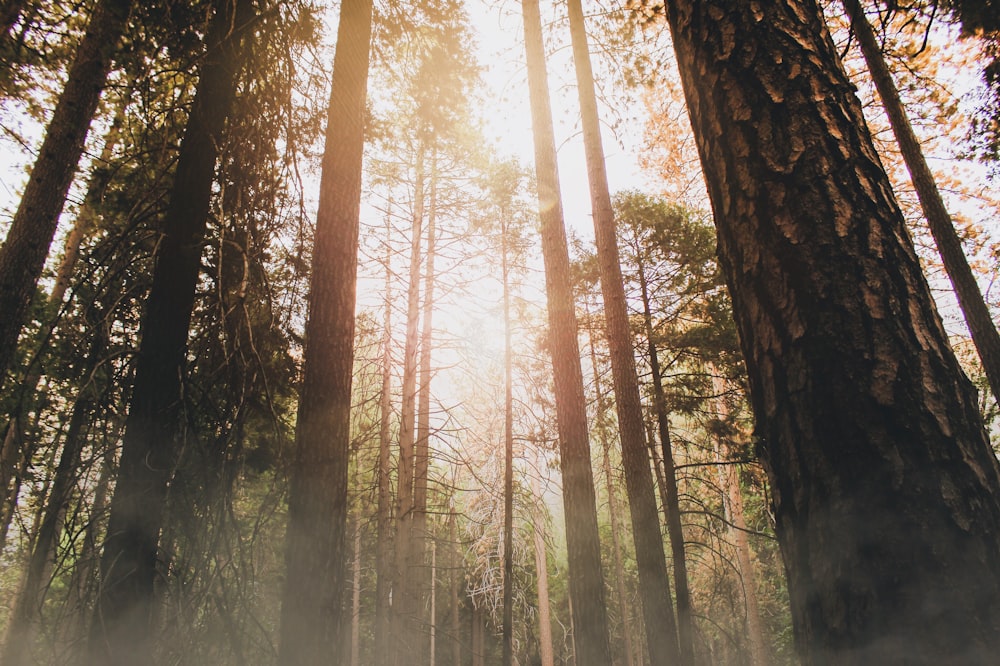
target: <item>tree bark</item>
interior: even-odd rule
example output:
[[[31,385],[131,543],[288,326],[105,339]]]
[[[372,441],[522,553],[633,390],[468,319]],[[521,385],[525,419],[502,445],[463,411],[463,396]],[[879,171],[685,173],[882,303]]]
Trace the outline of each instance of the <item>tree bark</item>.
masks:
[[[19,335],[51,245],[63,206],[84,148],[86,137],[108,75],[113,58],[134,4],[128,0],[101,0],[94,9],[70,70],[65,87],[58,100],[27,184],[0,252],[0,310],[4,315],[0,320],[0,386],[3,382],[13,360]]]
[[[286,580],[281,615],[279,663],[285,666],[309,666],[327,663],[331,655],[339,655],[344,636],[343,607],[345,587],[347,501],[358,247],[364,130],[373,12],[371,0],[343,0],[341,8],[327,122],[314,246],[304,361],[304,372],[296,430],[296,452],[290,477],[289,514],[286,542]]]
[[[110,170],[97,168],[92,172],[82,206],[64,243],[62,257],[57,268],[55,283],[46,300],[53,313],[38,336],[39,340],[46,341],[51,337],[61,319],[59,311],[69,286],[77,261],[82,243],[92,232],[99,216],[100,203],[110,180]],[[12,515],[6,511],[7,506],[16,502],[20,481],[11,484],[19,470],[30,461],[34,453],[35,445],[24,446],[24,433],[19,431],[21,416],[27,409],[31,397],[37,394],[43,374],[40,362],[36,357],[29,366],[27,375],[17,391],[20,396],[6,428],[0,454],[0,504],[6,504],[3,516]],[[109,164],[119,140],[120,126],[123,121],[125,101],[123,101],[106,136],[98,164]],[[0,532],[0,551],[4,547],[8,525],[6,520]]]
[[[610,446],[604,425],[604,415],[608,407],[599,372],[593,329],[588,329],[589,350],[594,382],[597,415],[595,419],[599,433],[602,455],[602,464],[608,496],[608,505],[612,542],[612,561],[615,577],[615,589],[621,617],[626,666],[632,666],[635,655],[629,619],[629,606],[626,602],[627,596],[621,555],[622,551],[617,492],[611,471],[610,456]],[[589,302],[586,314],[590,319]]]
[[[674,0],[666,8],[690,114],[716,219],[720,261],[729,284],[747,368],[756,423],[755,443],[772,485],[779,541],[787,568],[794,629],[803,661],[808,664],[988,663],[1000,649],[1000,470],[986,438],[973,389],[955,359],[886,176],[865,127],[862,111],[814,0],[782,0],[721,6],[692,0]]]
[[[552,358],[564,499],[570,592],[577,605],[573,637],[578,666],[606,665],[611,662],[594,486],[575,310],[570,278],[570,266],[564,226],[539,8],[537,0],[523,0],[522,5],[532,117],[542,245],[545,272],[549,333],[548,344]]]
[[[1000,336],[963,250],[962,245],[911,124],[875,35],[858,0],[843,0],[843,4],[849,16],[870,73],[880,97],[944,266],[948,274],[983,366],[993,395],[1000,402]]]
[[[674,585],[677,607],[678,636],[682,654],[686,655],[685,659],[690,665],[694,660],[694,632],[693,611],[687,573],[687,561],[684,536],[682,527],[676,471],[670,432],[669,417],[658,351],[655,344],[651,304],[645,266],[639,252],[637,252],[637,269],[640,286],[644,332],[646,338],[654,405],[663,464],[661,476],[663,509],[671,545]]]
[[[512,379],[512,346],[508,249],[508,215],[505,210],[501,216],[501,265],[503,297],[504,343],[504,513],[503,536],[503,579],[502,600],[503,606],[502,629],[502,662],[504,666],[512,666],[513,662],[513,512],[514,508],[513,495],[513,402]]]
[[[93,616],[89,646],[91,661],[96,664],[130,664],[151,654],[153,635],[153,585],[156,578],[158,543],[170,477],[178,458],[182,399],[181,378],[184,369],[186,344],[200,266],[201,247],[206,228],[219,141],[234,99],[244,25],[253,9],[247,0],[219,0],[206,41],[206,53],[194,102],[182,142],[140,335],[141,339],[135,379],[124,435],[118,478],[112,499],[108,531],[101,562],[101,591]]]
[[[568,0],[570,26],[579,96],[601,286],[603,296],[624,471],[634,538],[640,585],[640,596],[645,624],[650,663],[655,666],[691,663],[690,642],[679,644],[667,575],[667,568],[644,432],[642,411],[618,249],[596,102],[596,95],[582,8],[580,0]]]
[[[757,595],[757,581],[752,561],[741,489],[739,467],[732,462],[733,454],[730,442],[721,436],[716,436],[716,460],[719,464],[719,482],[722,489],[726,517],[729,523],[728,531],[736,552],[741,584],[744,595],[746,611],[746,626],[750,648],[751,666],[767,666],[770,662]],[[721,397],[713,399],[713,411],[720,421],[725,421],[728,415],[727,405]],[[717,396],[723,396],[725,389],[724,380],[712,370],[713,393]]]
[[[541,486],[537,473],[532,478],[532,492],[538,507],[535,511],[533,534],[535,560],[537,575],[536,579],[538,602],[540,666],[554,666],[554,653],[552,636],[547,563],[547,552],[545,540],[545,523],[544,502],[541,490]],[[540,472],[544,459],[539,452],[536,456],[536,466]]]
[[[419,353],[420,360],[417,405],[417,423],[414,447],[413,481],[412,548],[416,569],[410,573],[413,585],[414,601],[417,611],[416,621],[421,624],[429,582],[426,564],[428,539],[427,524],[428,481],[430,455],[430,426],[433,330],[435,269],[434,265],[436,238],[437,194],[436,157],[432,151],[429,178],[429,193],[427,211],[427,239]],[[422,652],[426,655],[427,643],[421,639]]]
[[[416,593],[414,575],[414,515],[415,440],[420,303],[419,297],[422,233],[425,203],[424,186],[424,147],[421,141],[416,155],[414,204],[407,302],[407,321],[402,388],[402,400],[399,433],[399,451],[397,481],[397,524],[392,616],[394,625],[392,638],[394,666],[404,666],[417,648],[418,638]]]
[[[391,658],[390,642],[391,614],[390,604],[393,573],[392,544],[391,436],[391,388],[392,338],[391,329],[392,295],[391,247],[388,242],[391,220],[387,213],[386,221],[385,292],[382,349],[382,377],[379,412],[380,416],[379,441],[376,552],[376,586],[374,644],[374,657],[376,666],[388,666]]]
[[[27,663],[35,638],[48,576],[59,541],[63,521],[70,503],[74,484],[79,471],[81,456],[86,440],[84,433],[87,421],[98,399],[95,373],[103,357],[107,344],[107,322],[98,322],[87,358],[84,382],[74,403],[66,436],[52,482],[52,487],[44,506],[25,575],[7,629],[2,663],[16,665]]]

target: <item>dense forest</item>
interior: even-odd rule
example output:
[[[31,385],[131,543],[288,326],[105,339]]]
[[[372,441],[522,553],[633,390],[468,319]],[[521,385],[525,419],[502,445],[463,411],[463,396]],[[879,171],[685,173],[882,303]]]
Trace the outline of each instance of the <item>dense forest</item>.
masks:
[[[587,0],[341,0],[0,0],[0,665],[133,664],[723,666],[996,663],[1000,648],[1000,292],[1000,3],[990,0]]]

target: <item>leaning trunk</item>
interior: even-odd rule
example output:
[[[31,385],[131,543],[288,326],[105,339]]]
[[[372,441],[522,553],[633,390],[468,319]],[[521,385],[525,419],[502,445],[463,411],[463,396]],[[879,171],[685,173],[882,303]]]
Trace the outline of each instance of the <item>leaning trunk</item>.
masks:
[[[143,322],[135,380],[124,434],[119,474],[111,505],[108,531],[101,563],[101,593],[94,611],[89,647],[93,663],[126,664],[146,657],[152,650],[153,587],[157,574],[157,550],[170,476],[179,456],[179,433],[182,404],[181,376],[185,365],[185,350],[199,272],[202,240],[206,230],[218,145],[234,98],[243,23],[249,18],[251,6],[244,0],[235,5],[227,1],[219,3],[207,40],[208,47],[195,98],[182,143]]]
[[[0,385],[14,357],[17,340],[44,265],[67,194],[84,148],[85,140],[111,66],[112,59],[129,19],[133,3],[129,0],[102,0],[95,7],[69,73],[65,87],[56,105],[32,171],[0,252],[0,312],[5,313],[0,319]]]

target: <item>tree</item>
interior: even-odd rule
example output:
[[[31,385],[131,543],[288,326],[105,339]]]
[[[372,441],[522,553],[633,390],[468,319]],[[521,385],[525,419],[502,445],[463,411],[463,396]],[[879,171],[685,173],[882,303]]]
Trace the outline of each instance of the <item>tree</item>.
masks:
[[[535,162],[549,324],[548,348],[551,355],[559,436],[571,597],[575,601],[573,618],[575,654],[578,666],[603,665],[611,661],[597,519],[596,500],[589,444],[578,338],[560,191],[539,8],[537,0],[523,0],[522,7],[535,154]]]
[[[670,589],[644,429],[641,403],[616,235],[616,225],[609,189],[597,107],[596,94],[581,0],[568,0],[569,19],[580,103],[598,261],[609,345],[622,455],[640,582],[640,593],[645,623],[649,657],[653,664],[683,663],[690,664],[693,658],[692,631],[689,613],[685,613],[681,625],[676,624],[670,598]],[[682,597],[687,588],[679,588],[678,593]],[[680,529],[679,518],[673,528]],[[683,566],[683,558],[674,565]]]
[[[1000,474],[986,438],[973,391],[955,360],[899,211],[818,6],[810,0],[740,5],[721,10],[703,3],[681,0],[665,7],[717,224],[720,260],[729,285],[747,367],[757,428],[755,442],[772,484],[778,533],[786,564],[796,638],[805,663],[975,663],[990,659],[1000,645],[1000,572],[996,561],[1000,546]]]
[[[347,476],[349,460],[350,418],[364,124],[372,26],[372,4],[370,0],[347,0],[342,3],[330,95],[311,278],[303,379],[298,415],[294,460],[290,475],[289,518],[286,541],[287,574],[281,613],[279,663],[292,666],[326,663],[331,655],[338,655],[343,635],[343,595],[346,585]]]
[[[950,278],[994,396],[1000,395],[1000,336],[962,248],[961,242],[912,127],[889,69],[859,0],[843,0],[843,4],[849,16],[873,81],[881,99],[943,263]]]
[[[236,2],[221,1],[216,8],[206,41],[207,45],[197,90],[182,142],[151,287],[140,334],[139,360],[124,437],[122,455],[101,562],[102,591],[94,612],[89,645],[90,657],[94,663],[130,663],[149,652],[152,638],[153,592],[160,535],[170,477],[178,461],[180,442],[181,377],[185,364],[185,351],[194,302],[220,139],[236,93],[235,85],[253,8],[247,0]]]
[[[54,236],[58,220],[83,150],[86,137],[109,72],[113,56],[129,19],[133,4],[128,0],[103,0],[96,5],[68,76],[66,85],[60,97],[46,131],[46,135],[4,243],[0,248],[0,308],[5,314],[0,323],[0,384],[2,384],[14,356],[17,340],[25,319]]]

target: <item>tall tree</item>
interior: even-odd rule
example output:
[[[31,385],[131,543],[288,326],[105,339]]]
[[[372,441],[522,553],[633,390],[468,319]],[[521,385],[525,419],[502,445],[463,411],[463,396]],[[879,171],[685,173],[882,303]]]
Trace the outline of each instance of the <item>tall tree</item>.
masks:
[[[927,163],[873,29],[859,0],[842,0],[869,71],[883,105],[939,253],[952,284],[994,396],[1000,396],[1000,336],[966,256],[934,177]]]
[[[95,7],[69,72],[66,84],[50,119],[42,145],[0,253],[0,310],[5,313],[0,322],[0,385],[13,360],[17,342],[55,233],[58,220],[84,148],[85,140],[121,38],[129,19],[133,4],[130,0],[101,0]]]
[[[820,10],[813,0],[777,0],[768,4],[740,3],[724,8],[692,0],[676,0],[665,7],[716,221],[720,259],[729,285],[747,367],[757,428],[755,440],[773,489],[778,534],[787,569],[796,638],[805,663],[984,663],[1000,650],[1000,471],[988,443],[972,388],[953,355],[898,208]]]
[[[220,0],[215,8],[197,90],[180,149],[174,181],[141,330],[138,365],[122,447],[122,455],[101,562],[102,591],[94,611],[89,648],[93,663],[125,664],[149,654],[153,637],[153,587],[156,576],[158,545],[170,477],[177,462],[180,445],[182,396],[181,381],[185,364],[185,350],[193,308],[219,144],[235,95],[242,45],[253,8],[249,0]]]
[[[279,664],[301,666],[326,663],[332,655],[341,654],[345,577],[350,419],[364,124],[372,26],[372,0],[345,0],[341,5],[327,122],[314,245],[302,387],[297,421],[295,451],[290,479],[289,514],[286,542],[286,580],[281,613]]]
[[[569,588],[576,612],[573,616],[575,657],[579,666],[605,665],[611,662],[603,577],[601,567],[595,491],[590,452],[577,326],[564,224],[539,6],[537,0],[522,0],[522,8],[533,130],[536,174],[549,325],[548,347],[551,355],[559,438],[569,571]]]
[[[646,629],[648,652],[652,664],[691,663],[693,649],[690,623],[681,624],[679,634],[671,601],[666,562],[643,423],[642,407],[616,236],[615,219],[610,197],[593,74],[581,0],[568,0],[569,19],[579,97],[601,286],[603,297],[624,471],[640,582],[640,595]]]

